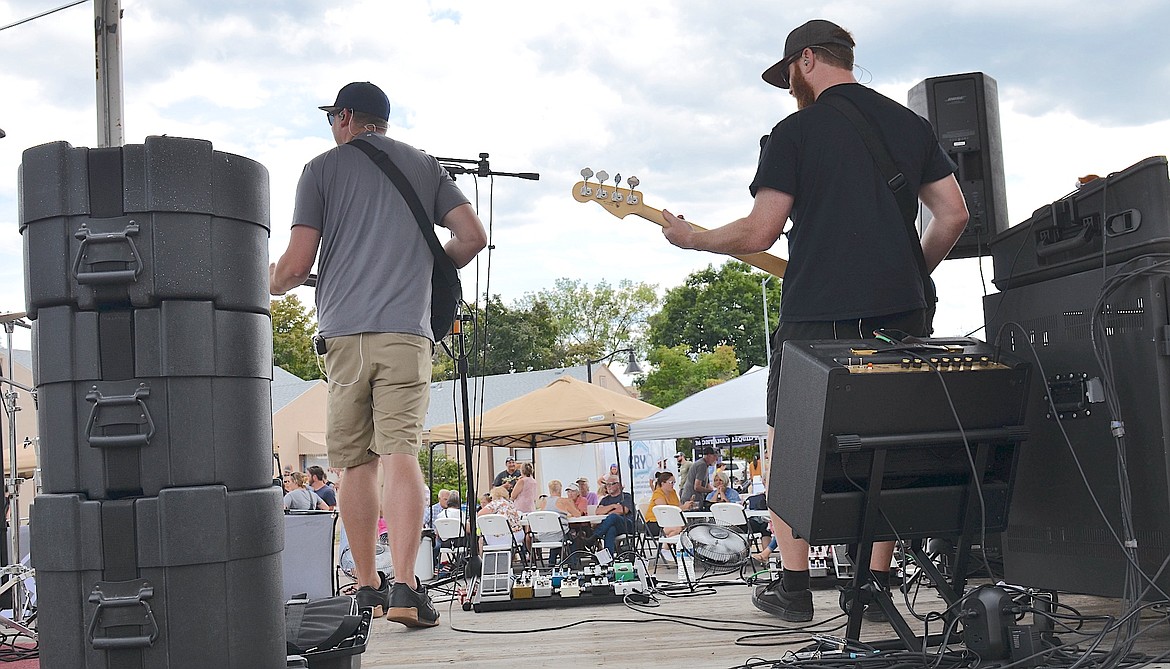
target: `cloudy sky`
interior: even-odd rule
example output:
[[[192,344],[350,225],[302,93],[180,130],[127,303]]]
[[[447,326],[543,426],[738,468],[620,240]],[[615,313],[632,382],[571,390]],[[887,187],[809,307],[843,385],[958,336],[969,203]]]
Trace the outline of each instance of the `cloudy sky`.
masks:
[[[669,247],[653,224],[634,218],[620,220],[569,195],[582,167],[638,176],[648,205],[670,208],[709,228],[747,213],[760,136],[796,107],[787,93],[763,84],[759,73],[779,58],[787,31],[810,18],[830,18],[854,32],[859,80],[902,102],[911,87],[928,77],[982,70],[998,81],[1010,224],[1024,222],[1035,208],[1068,194],[1080,174],[1105,174],[1170,150],[1170,51],[1164,35],[1170,4],[1153,0],[1114,3],[1046,0],[919,1],[578,3],[471,0],[313,2],[309,0],[200,1],[122,0],[126,143],[161,134],[208,139],[217,149],[256,159],[268,168],[271,182],[271,255],[278,256],[287,243],[293,191],[303,163],[332,145],[320,105],[331,103],[339,86],[354,80],[373,80],[391,97],[391,135],[440,157],[473,158],[486,151],[496,172],[540,172],[540,180],[458,178],[491,229],[495,250],[463,273],[468,299],[487,290],[511,300],[568,276],[591,283],[629,278],[672,288],[690,272],[723,258]],[[92,2],[0,32],[0,125],[9,135],[0,141],[0,312],[24,311],[21,240],[17,227],[16,171],[25,148],[60,139],[77,146],[96,146]],[[982,324],[981,294],[993,290],[991,262],[949,261],[936,273],[942,299],[937,325],[940,334],[967,333]],[[64,0],[0,0],[0,26],[61,5]],[[772,252],[788,254],[783,241]]]

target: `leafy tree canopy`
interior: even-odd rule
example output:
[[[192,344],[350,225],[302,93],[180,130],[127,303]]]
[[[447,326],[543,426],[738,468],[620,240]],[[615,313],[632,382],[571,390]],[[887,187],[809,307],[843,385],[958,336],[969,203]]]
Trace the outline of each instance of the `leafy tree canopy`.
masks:
[[[685,344],[673,347],[657,347],[649,355],[649,362],[654,366],[654,370],[635,381],[641,393],[642,400],[663,408],[670,406],[691,395],[735,377],[739,375],[734,348],[725,345],[717,346],[713,352],[689,355]]]

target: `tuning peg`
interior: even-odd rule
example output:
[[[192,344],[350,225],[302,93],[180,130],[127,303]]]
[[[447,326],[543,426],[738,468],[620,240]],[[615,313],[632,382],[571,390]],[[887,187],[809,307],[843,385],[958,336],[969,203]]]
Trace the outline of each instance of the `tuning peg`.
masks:
[[[603,170],[595,174],[600,182],[603,183],[608,180],[609,176],[606,171]]]
[[[586,167],[582,169],[581,168],[580,173],[583,179],[587,180],[594,175],[593,170],[588,167]]]
[[[627,183],[631,189],[635,188],[639,185],[640,181],[636,176],[631,176],[627,179]]]
[[[620,185],[622,178],[620,174],[621,173],[619,173],[615,175],[614,179],[615,187]]]

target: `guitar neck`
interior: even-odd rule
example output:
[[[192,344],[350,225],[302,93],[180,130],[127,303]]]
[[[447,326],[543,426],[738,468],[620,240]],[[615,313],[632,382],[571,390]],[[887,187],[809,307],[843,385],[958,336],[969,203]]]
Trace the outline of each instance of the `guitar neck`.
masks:
[[[769,273],[779,278],[783,278],[788,261],[765,252],[759,252],[750,254],[729,254],[737,259],[761,270]],[[643,204],[634,214],[644,219],[662,226],[666,223],[661,210]],[[707,229],[688,221],[693,229],[699,231],[703,231]]]

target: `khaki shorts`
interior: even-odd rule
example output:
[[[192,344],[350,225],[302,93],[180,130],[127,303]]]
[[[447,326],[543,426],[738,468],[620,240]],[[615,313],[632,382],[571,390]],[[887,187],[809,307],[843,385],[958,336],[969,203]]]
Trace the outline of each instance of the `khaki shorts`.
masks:
[[[421,444],[421,432],[428,407],[433,345],[429,339],[416,335],[393,333],[364,333],[331,338],[326,341],[325,367],[329,378],[326,436],[330,466],[341,468],[359,466],[386,454],[417,454]]]

